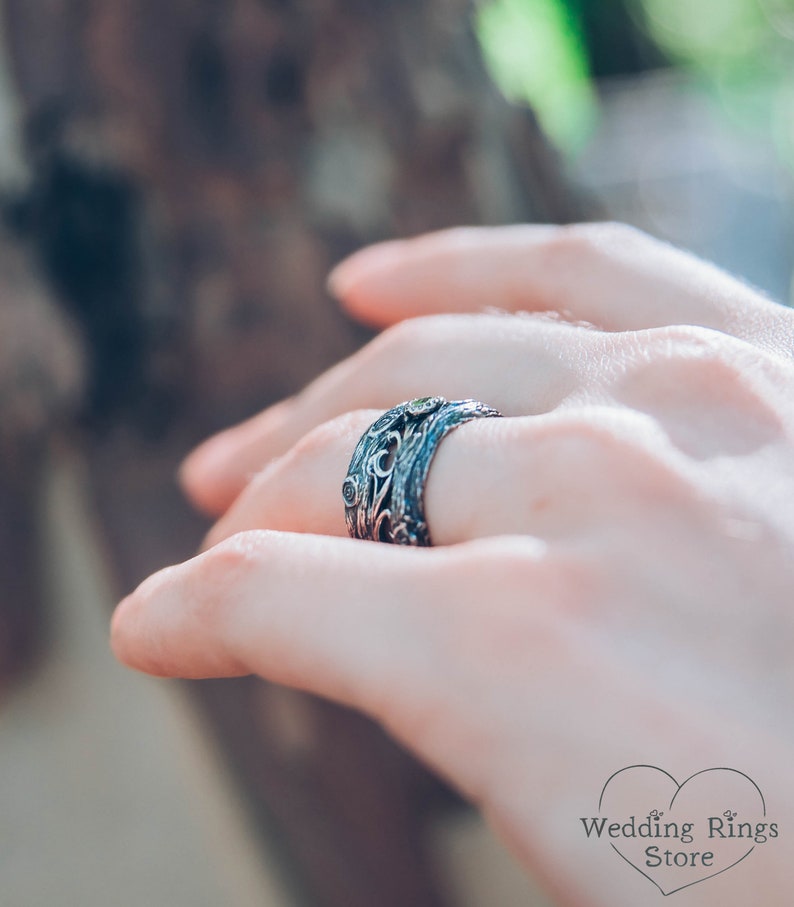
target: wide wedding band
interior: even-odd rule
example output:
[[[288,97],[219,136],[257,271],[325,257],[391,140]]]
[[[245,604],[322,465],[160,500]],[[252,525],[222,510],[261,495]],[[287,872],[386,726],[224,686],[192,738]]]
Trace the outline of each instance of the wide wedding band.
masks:
[[[352,538],[415,546],[432,546],[424,509],[424,488],[433,458],[442,440],[458,426],[474,419],[502,416],[497,410],[477,400],[448,401],[439,395],[406,401],[387,411],[375,421],[361,437],[354,451],[342,488],[348,532]]]

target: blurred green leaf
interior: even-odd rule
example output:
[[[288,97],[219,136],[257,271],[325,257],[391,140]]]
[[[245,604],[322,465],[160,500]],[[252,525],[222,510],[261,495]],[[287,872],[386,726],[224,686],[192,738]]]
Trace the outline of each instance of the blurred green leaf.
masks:
[[[585,45],[579,24],[563,0],[492,0],[479,7],[476,19],[476,25],[486,61],[493,77],[505,95],[513,100],[530,102],[547,134],[564,151],[572,152],[582,145],[591,131],[596,115],[595,96],[591,82]]]

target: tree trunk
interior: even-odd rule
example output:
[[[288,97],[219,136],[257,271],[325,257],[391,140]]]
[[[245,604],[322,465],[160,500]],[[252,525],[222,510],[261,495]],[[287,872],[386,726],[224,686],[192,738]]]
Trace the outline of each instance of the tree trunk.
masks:
[[[18,231],[35,250],[52,289],[80,328],[90,355],[82,437],[120,591],[158,567],[190,556],[205,526],[183,503],[172,478],[179,459],[201,437],[301,388],[315,374],[358,347],[369,334],[344,316],[323,291],[326,272],[342,256],[366,242],[464,223],[578,219],[583,208],[567,191],[530,112],[510,107],[496,94],[483,71],[465,0],[170,0],[45,0],[5,0],[5,30],[23,114],[30,187],[7,208]],[[427,814],[456,798],[366,719],[337,706],[249,679],[195,683],[193,689],[237,773],[244,796],[264,832],[277,842],[305,903],[330,907],[437,907],[448,903],[421,842]]]

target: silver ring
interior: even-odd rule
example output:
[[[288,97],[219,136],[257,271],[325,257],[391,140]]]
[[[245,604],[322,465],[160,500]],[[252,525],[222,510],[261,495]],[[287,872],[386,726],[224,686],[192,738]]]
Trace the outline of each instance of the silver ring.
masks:
[[[473,400],[448,401],[439,395],[404,402],[381,415],[361,437],[355,448],[342,488],[348,532],[352,538],[415,546],[432,546],[425,517],[423,495],[431,463],[440,443],[446,435],[460,425],[477,418],[501,417],[501,413],[486,404]]]

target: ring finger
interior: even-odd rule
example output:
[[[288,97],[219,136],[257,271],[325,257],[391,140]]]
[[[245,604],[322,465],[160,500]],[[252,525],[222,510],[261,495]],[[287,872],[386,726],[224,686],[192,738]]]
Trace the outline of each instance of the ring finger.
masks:
[[[693,489],[696,479],[688,459],[671,445],[664,432],[651,417],[616,406],[590,406],[565,409],[539,416],[476,420],[456,428],[440,445],[432,463],[424,494],[425,513],[434,545],[447,545],[483,537],[507,534],[531,534],[547,539],[570,539],[588,532],[596,521],[602,531],[613,526],[627,532],[653,508],[657,525],[666,531],[664,513],[673,511],[691,513],[685,502],[702,499]],[[357,440],[379,415],[379,411],[355,411],[321,425],[255,477],[206,538],[206,548],[249,528],[347,536],[341,487]]]

